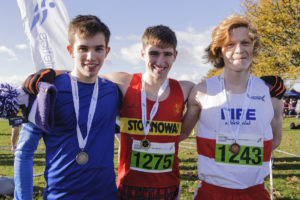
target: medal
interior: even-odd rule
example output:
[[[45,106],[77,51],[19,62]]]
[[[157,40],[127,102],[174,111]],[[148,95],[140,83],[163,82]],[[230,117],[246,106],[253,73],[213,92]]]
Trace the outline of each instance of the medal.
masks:
[[[239,137],[239,131],[242,123],[245,117],[245,112],[249,107],[250,102],[249,97],[251,97],[252,89],[253,88],[252,81],[253,78],[250,74],[248,80],[246,93],[244,95],[244,99],[243,103],[241,116],[240,116],[237,127],[234,129],[232,128],[231,121],[230,113],[229,113],[232,108],[229,105],[229,98],[228,98],[225,86],[225,77],[224,72],[223,72],[220,77],[220,90],[223,91],[223,94],[225,98],[225,102],[227,110],[226,112],[227,114],[226,120],[231,130],[232,135],[235,141],[230,146],[230,151],[235,155],[237,155],[240,151],[240,146],[236,141]]]
[[[230,145],[230,151],[235,155],[237,155],[239,153],[240,149],[240,145],[238,143],[234,142],[234,143]]]
[[[86,145],[87,141],[90,131],[95,111],[98,97],[98,77],[96,80],[94,87],[90,105],[88,114],[87,127],[87,133],[85,138],[83,138],[78,122],[79,116],[79,93],[78,89],[77,80],[75,76],[71,75],[71,82],[72,94],[77,122],[76,128],[77,136],[79,147],[81,150],[81,152],[77,154],[76,158],[76,162],[80,165],[85,165],[88,161],[88,155],[87,153],[83,151]]]
[[[167,77],[164,82],[160,87],[156,99],[156,100],[150,112],[150,119],[147,125],[147,104],[145,86],[145,79],[146,75],[144,73],[142,76],[142,81],[141,100],[142,119],[142,122],[144,130],[145,137],[142,141],[141,139],[140,145],[141,149],[143,149],[147,150],[150,148],[151,144],[151,143],[146,137],[148,134],[150,130],[150,125],[152,121],[152,120],[156,114],[159,106],[159,101],[158,101],[160,97],[164,92],[168,86],[169,85],[169,81]]]
[[[151,144],[151,143],[147,138],[143,138],[145,139],[141,140],[140,145],[141,148],[146,150],[150,148]]]
[[[77,154],[76,158],[76,162],[80,165],[83,165],[87,163],[88,161],[88,154],[83,151],[81,151],[81,152]]]

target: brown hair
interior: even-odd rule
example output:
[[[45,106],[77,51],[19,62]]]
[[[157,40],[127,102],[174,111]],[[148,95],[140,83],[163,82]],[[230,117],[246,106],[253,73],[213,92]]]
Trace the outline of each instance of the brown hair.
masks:
[[[166,48],[171,47],[175,50],[177,45],[177,39],[175,33],[169,27],[162,25],[158,25],[156,26],[152,26],[147,28],[144,32],[142,39],[143,48],[145,49],[148,45],[154,45],[158,46],[162,48]]]
[[[230,31],[236,28],[240,27],[244,27],[248,28],[249,32],[249,36],[251,39],[253,43],[253,56],[257,56],[260,48],[260,43],[257,31],[256,29],[246,17],[241,16],[234,14],[235,15],[231,15],[223,20],[221,22],[213,31],[212,36],[212,40],[209,46],[205,49],[205,53],[204,58],[206,58],[207,62],[211,62],[216,68],[223,68],[224,66],[224,62],[222,56],[221,50],[223,46],[227,44],[231,40],[230,35]]]
[[[73,46],[75,38],[75,34],[79,34],[81,36],[85,38],[89,38],[94,36],[98,33],[103,33],[105,37],[106,46],[108,45],[110,37],[110,31],[108,27],[97,17],[92,15],[79,15],[73,19],[69,24],[68,37],[70,45],[71,46]]]

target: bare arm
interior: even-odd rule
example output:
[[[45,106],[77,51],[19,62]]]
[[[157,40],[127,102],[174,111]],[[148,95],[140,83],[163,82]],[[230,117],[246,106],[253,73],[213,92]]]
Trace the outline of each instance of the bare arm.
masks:
[[[125,94],[130,83],[132,79],[132,74],[130,74],[123,72],[115,72],[105,75],[101,75],[102,78],[109,80],[113,82],[118,86],[121,91],[123,96],[125,96]]]
[[[282,138],[282,113],[283,107],[282,100],[280,99],[275,98],[271,98],[274,111],[274,116],[271,122],[271,124],[273,135],[273,143],[272,150],[273,150],[279,146]]]
[[[186,102],[189,96],[191,91],[193,88],[195,84],[189,81],[179,81],[179,83],[182,89],[184,96],[184,102]]]
[[[55,70],[56,76],[58,76],[66,72],[70,72],[67,70]]]
[[[115,72],[105,75],[100,75],[100,77],[111,81],[115,83],[118,87],[122,93],[123,97],[124,96],[126,92],[132,78],[132,75],[124,72]],[[70,72],[66,70],[55,70],[56,77],[66,72]]]
[[[201,92],[199,90],[200,85],[195,85],[197,86],[194,86],[188,98],[187,106],[187,110],[183,118],[182,123],[182,128],[180,137],[180,141],[184,140],[184,139],[188,138],[192,130],[195,126],[200,116],[201,109],[201,105],[199,102],[199,97],[201,96]]]

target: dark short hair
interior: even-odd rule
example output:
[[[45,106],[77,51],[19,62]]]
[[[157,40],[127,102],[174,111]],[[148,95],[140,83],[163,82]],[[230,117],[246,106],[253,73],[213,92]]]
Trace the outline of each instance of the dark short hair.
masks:
[[[167,26],[162,25],[158,25],[156,26],[152,26],[147,28],[144,32],[142,39],[143,48],[146,48],[146,46],[151,45],[156,45],[162,48],[166,48],[171,47],[175,50],[177,45],[177,39],[174,31],[173,31]]]
[[[68,36],[70,46],[73,46],[75,38],[75,34],[78,34],[83,37],[88,38],[95,36],[98,33],[103,33],[105,37],[106,46],[108,45],[110,37],[110,31],[108,27],[97,17],[92,15],[78,15],[71,21],[69,25]]]

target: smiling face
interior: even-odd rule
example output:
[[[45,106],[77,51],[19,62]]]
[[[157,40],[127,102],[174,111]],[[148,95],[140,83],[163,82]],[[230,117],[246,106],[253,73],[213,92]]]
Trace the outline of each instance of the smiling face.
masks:
[[[88,83],[92,83],[96,81],[99,71],[102,66],[105,59],[109,52],[110,48],[106,46],[105,37],[103,33],[98,33],[90,38],[85,38],[76,34],[74,38],[74,42],[72,47],[68,46],[67,48],[70,54],[74,59],[75,70],[74,70],[78,81]]]
[[[230,31],[230,41],[221,48],[222,57],[224,61],[225,70],[226,69],[231,70],[239,72],[240,71],[244,71],[249,70],[250,65],[252,64],[253,58],[253,43],[249,35],[249,31],[248,28],[244,27],[237,27],[239,28],[235,28]]]
[[[171,47],[165,48],[161,48],[155,45],[148,45],[141,51],[141,55],[145,62],[146,66],[146,74],[151,77],[157,80],[167,78],[168,73],[170,70],[175,60],[178,52]]]

